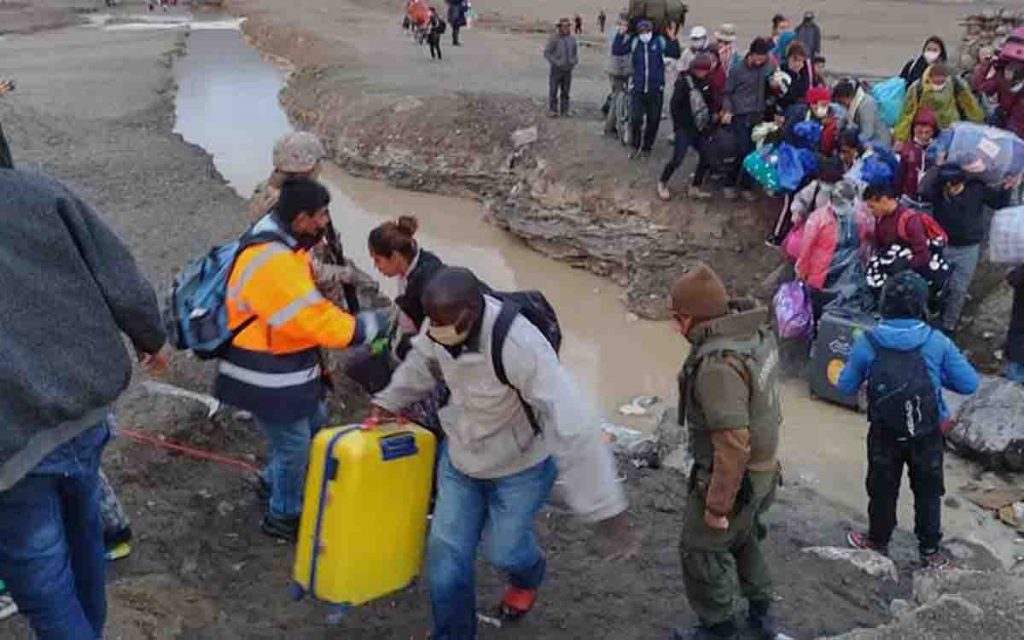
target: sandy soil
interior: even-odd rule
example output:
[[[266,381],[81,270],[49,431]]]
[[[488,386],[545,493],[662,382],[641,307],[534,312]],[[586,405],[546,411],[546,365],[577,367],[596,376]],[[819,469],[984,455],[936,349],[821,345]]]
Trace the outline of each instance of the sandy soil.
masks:
[[[82,27],[0,40],[5,72],[19,78],[19,92],[0,102],[0,115],[18,163],[55,173],[85,195],[129,243],[145,270],[162,289],[176,266],[237,232],[244,225],[242,201],[226,186],[204,153],[172,134],[170,62],[186,41],[176,32],[106,32]],[[323,608],[313,603],[290,604],[285,594],[291,559],[290,550],[263,537],[255,530],[261,511],[246,479],[231,469],[188,460],[121,440],[112,446],[105,462],[133,520],[137,536],[134,555],[113,567],[109,591],[111,603],[110,638],[143,639],[323,638],[328,637],[393,638],[422,637],[428,623],[424,587],[420,586],[356,611],[337,630],[323,624]],[[630,471],[627,485],[645,545],[641,558],[628,566],[597,562],[591,550],[591,531],[553,508],[541,520],[541,534],[551,554],[551,577],[536,613],[518,629],[484,630],[484,638],[661,638],[670,626],[688,621],[675,549],[683,500],[683,479],[666,472]],[[803,638],[879,624],[889,618],[889,599],[909,593],[913,540],[902,532],[895,543],[896,558],[903,568],[899,584],[868,578],[852,568],[801,554],[803,546],[835,543],[860,517],[826,501],[796,482],[785,487],[771,519],[770,562],[778,577],[781,613],[795,636]],[[209,421],[197,405],[150,395],[136,385],[126,395],[119,410],[121,426],[159,432],[172,439],[256,462],[263,451],[254,427],[225,415]],[[183,357],[176,357],[167,381],[201,391],[209,384],[209,369]],[[490,602],[500,591],[499,577],[481,568],[481,601]],[[22,640],[30,636],[21,620],[0,625],[0,637]],[[361,409],[357,398],[335,406],[335,419],[343,422]],[[964,564],[992,569],[993,558],[978,549]],[[363,71],[352,69],[354,83]]]

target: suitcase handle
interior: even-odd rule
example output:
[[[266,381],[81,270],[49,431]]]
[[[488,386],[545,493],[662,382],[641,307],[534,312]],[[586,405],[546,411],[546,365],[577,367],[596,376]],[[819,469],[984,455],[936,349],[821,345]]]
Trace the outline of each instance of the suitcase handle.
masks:
[[[411,432],[400,432],[383,437],[380,441],[381,457],[383,461],[391,461],[418,454],[418,449],[415,437]]]

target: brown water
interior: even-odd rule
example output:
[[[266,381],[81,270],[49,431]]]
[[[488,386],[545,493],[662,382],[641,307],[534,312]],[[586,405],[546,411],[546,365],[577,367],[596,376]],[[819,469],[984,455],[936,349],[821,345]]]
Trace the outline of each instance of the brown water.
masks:
[[[620,302],[621,289],[609,281],[544,257],[528,249],[520,240],[486,222],[483,208],[474,201],[395,190],[379,182],[357,179],[330,165],[322,176],[332,193],[332,215],[350,254],[366,272],[375,273],[364,244],[369,230],[383,221],[410,214],[420,218],[419,242],[449,263],[469,267],[497,289],[542,288],[557,310],[565,333],[563,361],[612,422],[652,430],[657,410],[645,417],[627,418],[616,410],[635,395],[656,395],[666,403],[676,402],[676,375],[686,352],[685,344],[668,324],[635,320]],[[204,28],[191,33],[188,55],[175,64],[178,84],[176,132],[211,153],[218,169],[244,198],[270,172],[272,141],[291,128],[276,99],[286,73],[267,62],[244,43],[237,30]],[[812,400],[804,383],[792,382],[783,386],[785,423],[781,454],[789,478],[808,484],[830,499],[863,513],[867,504],[864,490],[866,421],[862,415]],[[1014,550],[1010,531],[966,505],[945,513],[947,530],[989,544],[1006,563],[1012,561]],[[947,487],[953,491],[971,479],[972,469],[960,460],[947,461]],[[912,523],[911,500],[902,500],[900,518],[907,527]],[[384,292],[393,292],[393,282],[382,282]]]

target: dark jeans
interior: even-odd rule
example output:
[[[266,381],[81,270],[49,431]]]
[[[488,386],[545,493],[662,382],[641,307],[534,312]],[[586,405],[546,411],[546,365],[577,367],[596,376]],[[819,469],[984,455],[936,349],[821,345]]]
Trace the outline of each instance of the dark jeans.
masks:
[[[453,46],[460,46],[459,35],[461,27],[453,25],[452,23],[451,27],[452,31],[452,42]]]
[[[13,159],[1,125],[0,127],[0,168],[13,168]]]
[[[553,112],[558,112],[564,115],[568,112],[569,108],[572,77],[572,69],[560,69],[555,67],[551,67],[549,81],[549,109]]]
[[[941,434],[915,439],[900,441],[872,426],[868,436],[868,462],[867,489],[869,500],[870,539],[877,546],[884,547],[888,545],[897,522],[896,515],[897,503],[904,466],[908,467],[911,488],[914,495],[915,531],[922,554],[937,552],[941,538],[941,500],[945,492],[943,468],[944,440]]]
[[[660,178],[660,182],[667,183],[675,172],[684,162],[687,152],[691,147],[695,148],[700,156],[699,138],[697,133],[678,129],[675,133],[673,155],[662,171]],[[704,163],[699,161],[698,166],[698,171],[694,177],[694,184],[700,184],[698,178],[703,178],[700,167]]]
[[[652,149],[657,137],[663,105],[663,93],[649,93],[645,94],[634,92],[631,97],[631,123],[633,144],[634,148],[648,151]]]
[[[430,50],[431,58],[434,59],[443,59],[440,45],[441,39],[439,34],[429,34],[427,39]]]
[[[51,453],[30,473],[10,489],[0,493],[0,573],[20,609],[27,617],[39,640],[96,640],[102,636],[106,615],[105,583],[106,569],[100,509],[99,465],[103,449],[110,437],[110,425],[106,420]]]
[[[761,114],[748,114],[746,115],[734,115],[731,126],[736,136],[738,151],[737,156],[738,160],[733,183],[736,188],[748,189],[752,188],[751,178],[747,174],[743,167],[743,161],[755,147],[754,143],[751,138],[754,126],[762,120]]]

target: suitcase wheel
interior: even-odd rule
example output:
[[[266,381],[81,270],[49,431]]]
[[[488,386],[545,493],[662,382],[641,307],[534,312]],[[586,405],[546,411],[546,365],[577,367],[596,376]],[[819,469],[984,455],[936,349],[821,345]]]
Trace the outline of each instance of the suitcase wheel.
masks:
[[[288,594],[292,601],[297,602],[302,600],[306,596],[306,591],[298,582],[290,582],[288,586]]]
[[[349,604],[335,604],[328,607],[328,614],[326,617],[326,623],[332,625],[338,625],[343,621],[349,610],[353,607]]]

